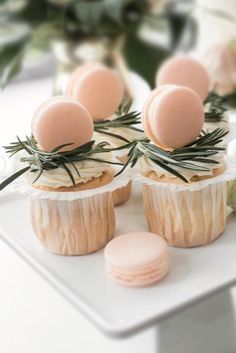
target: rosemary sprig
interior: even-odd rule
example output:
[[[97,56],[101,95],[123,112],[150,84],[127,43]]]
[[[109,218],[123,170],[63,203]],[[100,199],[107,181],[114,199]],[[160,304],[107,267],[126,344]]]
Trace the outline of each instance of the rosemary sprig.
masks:
[[[10,158],[21,151],[25,151],[26,155],[19,160],[22,162],[28,163],[28,166],[15,173],[0,184],[0,191],[21,175],[28,171],[37,173],[36,177],[33,182],[34,184],[42,174],[44,170],[51,170],[60,167],[64,168],[73,185],[75,186],[75,182],[73,174],[68,166],[71,166],[79,176],[79,171],[75,164],[77,162],[89,160],[116,165],[124,166],[122,163],[109,161],[96,157],[96,154],[111,152],[113,149],[108,147],[108,142],[102,142],[95,145],[95,141],[91,141],[77,148],[67,151],[60,151],[63,147],[72,145],[70,143],[61,145],[55,148],[51,152],[46,152],[38,148],[37,143],[33,136],[29,136],[23,142],[18,136],[16,142],[12,142],[9,146],[4,146],[4,147]]]
[[[135,166],[140,158],[145,155],[148,158],[154,163],[188,184],[188,180],[184,177],[184,173],[180,173],[178,169],[189,170],[193,170],[197,172],[205,171],[206,172],[211,170],[206,166],[199,165],[199,163],[214,164],[219,164],[219,162],[211,158],[211,156],[215,155],[226,149],[223,147],[215,146],[221,143],[223,138],[228,132],[219,128],[209,133],[203,132],[195,141],[181,148],[176,149],[172,151],[166,151],[154,145],[146,138],[139,139],[127,144],[126,148],[129,148],[128,158],[122,169],[116,174],[118,175],[121,173],[130,165],[131,168]]]
[[[205,113],[205,121],[208,122],[218,122],[223,120],[224,116],[224,114],[228,109],[226,106],[226,101],[225,97],[219,95],[215,92],[211,91],[213,92],[210,92],[204,103],[207,108],[207,110]]]
[[[126,143],[130,142],[125,138],[117,133],[114,132],[114,129],[119,128],[125,128],[133,130],[138,132],[142,132],[144,131],[134,126],[140,124],[141,122],[140,112],[134,111],[130,111],[132,101],[130,101],[126,104],[122,104],[119,108],[114,119],[110,120],[96,121],[94,124],[94,129],[96,132],[111,136],[121,140]]]

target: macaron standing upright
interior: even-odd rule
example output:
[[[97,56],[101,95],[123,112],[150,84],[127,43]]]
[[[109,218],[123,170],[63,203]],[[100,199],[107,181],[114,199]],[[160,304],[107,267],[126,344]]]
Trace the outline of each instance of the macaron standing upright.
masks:
[[[88,142],[92,139],[93,133],[93,120],[88,112],[79,102],[72,98],[61,96],[54,96],[39,106],[35,113],[32,120],[32,131],[38,143],[43,150],[49,152],[60,145],[67,144],[71,144],[62,148],[61,151],[71,150]]]
[[[172,57],[163,62],[156,74],[156,88],[162,85],[171,84],[187,87],[195,91],[199,96],[202,101],[204,101],[208,94],[210,87],[210,81],[208,73],[204,66],[198,61],[191,57],[182,55],[180,56]]]
[[[152,91],[147,100],[142,113],[142,121],[145,133],[150,140],[158,146],[167,149],[173,149],[181,147],[191,142],[199,136],[204,122],[204,112],[202,103],[199,97],[193,90],[186,87],[173,85],[163,85]]]
[[[117,111],[122,101],[124,94],[124,87],[122,82],[117,73],[113,70],[99,63],[89,63],[78,68],[72,75],[68,83],[66,91],[66,95],[74,98],[80,102],[88,111],[92,117],[94,121],[108,119]]]
[[[106,267],[106,273],[109,278],[121,285],[135,287],[141,287],[150,285],[159,281],[168,273],[170,266],[170,261],[167,243],[160,237],[158,235],[147,232],[132,232],[121,235],[110,241],[106,247],[104,252]]]

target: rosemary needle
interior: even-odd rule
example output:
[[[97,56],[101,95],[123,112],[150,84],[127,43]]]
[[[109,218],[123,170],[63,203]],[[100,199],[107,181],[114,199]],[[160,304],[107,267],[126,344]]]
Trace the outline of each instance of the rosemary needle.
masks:
[[[122,168],[116,175],[121,173],[130,165],[131,168],[135,166],[141,157],[145,156],[154,163],[183,181],[188,182],[183,173],[179,173],[179,169],[199,171],[210,171],[210,169],[206,166],[199,165],[199,163],[204,164],[219,164],[219,162],[213,159],[208,158],[225,150],[225,148],[216,146],[222,142],[222,138],[229,132],[219,128],[209,133],[202,132],[200,136],[190,144],[172,151],[166,151],[159,147],[152,144],[148,138],[138,139],[128,144],[129,152],[127,161]],[[178,172],[176,169],[177,166]]]
[[[94,122],[94,130],[99,133],[113,137],[121,140],[125,143],[129,142],[128,140],[119,134],[119,131],[114,131],[119,128],[124,128],[143,133],[143,130],[139,129],[136,125],[138,125],[141,123],[141,119],[140,112],[134,111],[130,111],[132,101],[130,101],[126,104],[120,106],[118,111],[113,119],[109,120],[105,120],[97,121]]]
[[[30,165],[22,169],[3,181],[0,185],[0,191],[21,175],[28,171],[37,173],[36,177],[33,182],[36,182],[42,174],[44,170],[51,170],[60,167],[64,168],[73,185],[75,185],[74,177],[69,167],[70,165],[76,172],[79,176],[79,171],[74,163],[87,160],[92,160],[101,163],[105,163],[119,165],[124,165],[121,163],[95,157],[98,154],[110,152],[114,149],[110,149],[107,142],[102,142],[95,145],[95,141],[91,141],[74,149],[67,151],[61,151],[62,148],[72,144],[64,144],[54,148],[51,152],[46,152],[38,148],[37,143],[33,135],[29,137],[26,137],[26,141],[21,141],[19,137],[17,137],[17,141],[12,143],[8,146],[4,147],[6,151],[11,157],[21,151],[25,151],[26,155],[19,160]]]
[[[204,103],[207,107],[207,111],[205,113],[205,121],[208,122],[218,122],[223,120],[224,116],[224,114],[228,109],[226,106],[226,101],[225,97],[219,95],[215,92],[210,92]]]

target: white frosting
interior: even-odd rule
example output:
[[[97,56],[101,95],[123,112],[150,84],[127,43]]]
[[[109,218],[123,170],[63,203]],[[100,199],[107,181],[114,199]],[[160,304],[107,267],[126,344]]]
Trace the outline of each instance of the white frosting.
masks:
[[[209,132],[211,132],[217,128],[220,128],[225,130],[228,131],[230,130],[229,118],[227,113],[225,113],[223,117],[220,121],[214,122],[209,122],[209,121],[204,123],[203,130],[208,133]]]
[[[78,170],[80,175],[79,176],[71,164],[66,164],[73,176],[75,181],[76,185],[88,182],[94,178],[98,178],[107,171],[111,172],[113,169],[111,165],[107,163],[99,162],[91,160],[84,160],[86,161],[74,162],[74,164]],[[56,188],[63,186],[68,187],[73,186],[73,184],[65,169],[61,167],[49,170],[44,170],[42,175],[40,177],[33,185],[41,185],[49,187]],[[102,154],[96,154],[95,158],[103,159],[104,160],[111,161],[111,154],[108,159],[108,154],[105,155],[101,153]],[[29,178],[31,183],[36,177],[37,173],[29,173]]]
[[[129,128],[121,127],[119,128],[110,128],[106,130],[109,132],[118,135],[124,138],[130,142],[134,140],[135,139],[140,138],[144,136],[144,133]],[[104,142],[105,141],[109,143],[110,147],[115,148],[120,147],[127,143],[127,142],[115,137],[95,131],[93,137],[93,138],[96,142],[96,144],[100,142]],[[112,152],[114,156],[119,157],[121,157],[128,154],[126,149],[123,150],[117,151]],[[142,129],[141,123],[140,125],[135,125],[136,128]]]
[[[132,141],[137,138],[143,137],[143,133],[141,132],[135,131],[135,130],[122,127],[123,128],[109,128],[107,131],[117,135],[119,135],[123,137],[129,141],[129,142]],[[96,142],[96,144],[100,142],[104,142],[105,141],[109,143],[111,147],[119,147],[127,143],[127,142],[124,141],[120,139],[106,134],[100,133],[99,133],[95,131],[93,137],[93,138]]]
[[[137,138],[143,137],[145,133],[137,131],[130,128],[123,127],[119,127],[113,128],[115,127],[111,128],[108,128],[106,131],[124,138],[130,142]],[[96,142],[97,143],[106,141],[107,142],[112,146],[110,147],[119,147],[125,144],[126,142],[119,138],[98,132],[95,131],[93,137],[93,138]],[[135,124],[135,128],[142,129],[142,127],[141,123],[136,125]],[[112,120],[116,119],[116,114],[115,114],[109,118]]]
[[[178,172],[185,177],[188,181],[194,176],[212,176],[213,174],[214,169],[218,169],[219,168],[223,165],[222,162],[224,153],[219,153],[216,155],[210,156],[209,158],[219,162],[219,164],[204,163],[198,162],[194,162],[194,164],[200,167],[206,167],[210,170],[208,171],[196,171],[188,169],[183,168],[179,166],[177,166],[171,165],[171,168]],[[147,157],[143,156],[144,157],[141,157],[139,161],[139,165],[141,173],[145,176],[150,172],[155,172],[155,173],[157,177],[161,177],[166,176],[170,178],[176,178],[175,176],[161,167],[157,165]]]

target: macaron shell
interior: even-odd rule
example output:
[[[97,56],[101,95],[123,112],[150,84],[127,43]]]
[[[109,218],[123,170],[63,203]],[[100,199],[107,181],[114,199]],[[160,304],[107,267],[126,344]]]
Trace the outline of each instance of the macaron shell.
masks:
[[[156,136],[153,134],[150,123],[149,114],[150,110],[149,108],[158,95],[165,91],[168,87],[172,87],[174,85],[163,85],[153,90],[148,97],[148,99],[146,101],[141,115],[141,119],[142,123],[146,136],[158,146],[164,149],[169,149],[169,147],[163,144],[159,141],[158,141]]]
[[[197,94],[189,88],[171,85],[165,85],[159,87],[151,93],[144,108],[142,115],[143,124],[146,135],[150,138],[153,143],[162,148],[167,149],[175,149],[183,146],[191,142],[199,136],[204,123],[204,108],[202,103]]]
[[[33,129],[34,136],[42,149],[46,151],[50,151],[59,145],[71,143],[73,144],[62,148],[61,151],[71,150],[84,144],[91,140],[93,133],[93,122],[90,115],[83,106],[73,99],[61,97],[54,97],[42,105],[38,110],[34,118]]]
[[[117,74],[113,71],[105,67],[97,67],[85,71],[75,83],[73,93],[73,97],[77,99],[88,111],[94,120],[103,120],[108,118],[117,111],[118,108],[122,101],[124,93],[124,88],[122,82],[119,78]]]
[[[187,87],[192,89],[198,94],[202,101],[207,97],[210,87],[210,81],[209,76],[206,69],[201,63],[194,59],[187,56],[181,56],[172,58],[166,61],[159,69],[156,76],[156,86],[167,84],[173,84]]]
[[[167,243],[160,237],[158,235],[147,232],[135,232],[133,233],[128,233],[120,236],[112,240],[106,247],[104,252],[106,263],[106,272],[108,277],[121,284],[129,286],[145,286],[158,281],[169,271],[169,256]]]
[[[161,144],[168,146],[174,149],[181,147],[191,142],[199,136],[204,123],[204,111],[203,106],[198,96],[190,89],[183,87],[179,87],[168,90],[168,92],[164,92],[154,107],[151,115],[150,116],[150,125],[153,134]]]
[[[31,130],[33,134],[34,136],[35,134],[35,130],[34,132],[35,126],[35,122],[38,117],[39,116],[40,116],[43,111],[50,105],[57,102],[75,102],[75,100],[74,99],[70,97],[67,97],[60,95],[56,96],[54,96],[50,98],[46,101],[41,104],[36,110],[32,118],[31,123]]]
[[[81,76],[82,75],[89,70],[92,69],[100,67],[103,67],[103,65],[99,63],[95,62],[91,62],[78,66],[76,70],[74,70],[69,79],[66,87],[66,91],[65,94],[69,96],[73,96],[73,93],[75,85],[77,81]]]

